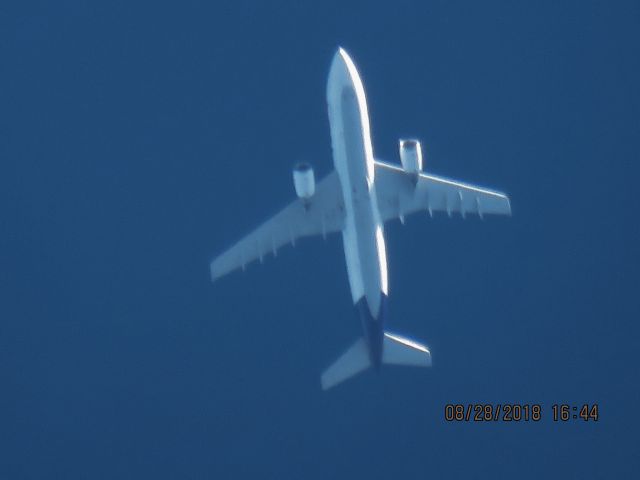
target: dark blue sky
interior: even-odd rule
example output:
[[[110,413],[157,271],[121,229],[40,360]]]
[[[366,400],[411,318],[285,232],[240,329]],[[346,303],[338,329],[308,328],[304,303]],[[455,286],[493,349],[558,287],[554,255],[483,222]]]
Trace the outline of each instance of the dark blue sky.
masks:
[[[0,6],[0,479],[227,478],[629,478],[640,469],[639,415],[638,166],[640,146],[640,8],[638,2],[504,2],[478,2],[233,2],[17,2]],[[211,284],[208,275],[209,259],[292,198],[291,166],[302,159],[313,163],[320,177],[332,169],[324,89],[329,63],[338,44],[348,48],[360,70],[367,90],[375,151],[380,159],[397,162],[397,138],[410,135],[424,140],[427,170],[503,190],[511,195],[514,217],[480,220],[414,217],[386,228],[390,277],[389,328],[429,343],[435,361],[431,371],[388,368],[378,377],[369,372],[325,394],[319,388],[319,373],[361,333],[349,294],[340,237],[307,240],[264,265]],[[444,404],[460,402],[541,403],[544,417],[540,423],[445,423]],[[596,423],[553,423],[552,403],[599,403],[601,419]]]

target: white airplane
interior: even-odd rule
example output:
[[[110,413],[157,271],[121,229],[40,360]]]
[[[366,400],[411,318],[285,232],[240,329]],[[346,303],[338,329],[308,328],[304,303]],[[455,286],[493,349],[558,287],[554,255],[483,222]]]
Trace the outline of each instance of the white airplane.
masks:
[[[281,211],[213,260],[210,266],[212,279],[216,279],[257,259],[261,261],[269,252],[276,256],[278,248],[301,237],[338,232],[342,234],[349,281],[353,300],[362,323],[364,334],[320,376],[322,388],[326,390],[370,367],[379,372],[381,364],[409,365],[427,367],[431,365],[431,354],[426,346],[384,330],[384,324],[388,290],[387,267],[383,223],[398,218],[403,222],[406,215],[419,211],[446,211],[449,216],[454,212],[483,216],[489,214],[511,215],[510,202],[505,194],[422,172],[423,160],[420,142],[416,140],[399,140],[400,166],[378,161],[374,156],[370,134],[369,118],[363,83],[353,62],[345,50],[340,48],[333,58],[327,83],[327,100],[335,170],[315,185],[313,169],[307,163],[294,166],[293,180],[297,198]]]

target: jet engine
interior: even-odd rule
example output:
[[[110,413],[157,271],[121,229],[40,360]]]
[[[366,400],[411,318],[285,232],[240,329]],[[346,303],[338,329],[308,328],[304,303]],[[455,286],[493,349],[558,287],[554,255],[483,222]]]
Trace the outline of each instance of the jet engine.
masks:
[[[401,162],[403,167],[406,172],[417,176],[422,171],[423,163],[421,144],[418,140],[410,139],[401,140],[399,142],[399,149]]]
[[[293,170],[293,177],[295,190],[298,197],[304,200],[307,200],[312,197],[315,192],[315,183],[314,172],[311,166],[307,163],[298,163]]]

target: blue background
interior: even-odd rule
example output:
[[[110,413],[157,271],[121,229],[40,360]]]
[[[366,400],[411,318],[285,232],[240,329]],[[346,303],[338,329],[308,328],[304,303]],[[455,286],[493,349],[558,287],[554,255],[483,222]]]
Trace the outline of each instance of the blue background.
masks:
[[[239,1],[3,3],[0,12],[0,479],[227,478],[606,478],[634,476],[640,464],[639,421],[638,162],[639,158],[640,10],[638,2],[506,1],[254,2]],[[324,90],[330,61],[339,44],[351,53],[363,77],[368,98],[376,156],[397,163],[397,138],[409,135],[423,139],[429,171],[507,191],[512,199],[513,218],[412,217],[386,226],[390,287],[389,328],[425,341],[434,353],[431,370],[387,368],[377,377],[371,371],[325,394],[319,388],[319,373],[361,333],[349,293],[340,236],[307,240],[266,263],[211,284],[207,271],[210,259],[294,197],[290,167],[299,160],[311,161],[321,177],[333,168]],[[540,423],[445,423],[445,403],[541,403],[544,417]],[[599,403],[600,421],[553,423],[552,403]]]

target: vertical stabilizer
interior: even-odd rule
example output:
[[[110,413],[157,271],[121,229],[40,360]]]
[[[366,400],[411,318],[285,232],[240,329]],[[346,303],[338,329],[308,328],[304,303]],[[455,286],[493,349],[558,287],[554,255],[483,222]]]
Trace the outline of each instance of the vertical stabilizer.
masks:
[[[370,366],[370,361],[366,343],[364,339],[360,338],[341,356],[328,368],[324,372],[321,377],[321,384],[324,391],[361,372]]]

